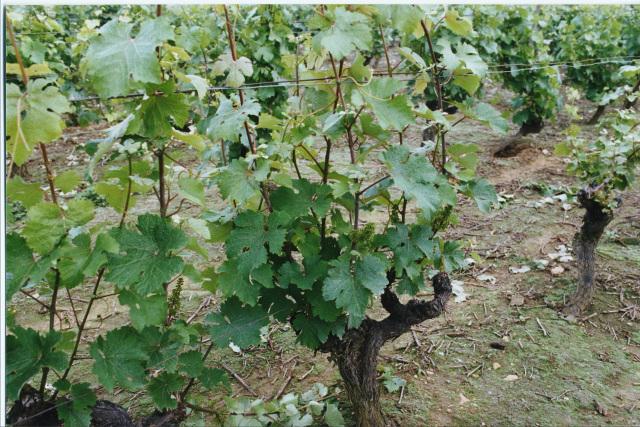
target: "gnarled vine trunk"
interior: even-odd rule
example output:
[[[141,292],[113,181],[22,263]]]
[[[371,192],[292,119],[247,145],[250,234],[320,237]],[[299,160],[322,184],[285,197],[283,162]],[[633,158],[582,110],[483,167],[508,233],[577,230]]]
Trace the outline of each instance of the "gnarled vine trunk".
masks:
[[[7,415],[7,422],[13,426],[62,426],[63,423],[58,414],[58,407],[71,403],[65,398],[59,398],[53,401],[48,399],[43,393],[27,384],[21,390],[20,395]],[[177,427],[187,417],[184,409],[180,407],[176,410],[161,412],[156,411],[150,415],[134,422],[125,408],[112,402],[104,400],[98,400],[91,410],[91,427],[98,427]]]
[[[321,351],[331,353],[329,357],[338,367],[344,382],[345,388],[353,409],[356,427],[385,427],[395,424],[386,418],[380,404],[380,387],[377,376],[377,361],[379,352],[384,343],[397,337],[410,330],[411,326],[441,315],[452,292],[449,278],[446,273],[439,273],[432,279],[435,295],[432,301],[424,301],[414,299],[403,305],[390,287],[395,280],[395,274],[392,270],[388,275],[389,284],[381,298],[382,305],[389,314],[385,319],[378,321],[368,318],[357,328],[348,330],[341,339],[333,336],[321,347]]]
[[[602,115],[604,114],[606,107],[605,105],[598,105],[593,115],[587,122],[587,124],[592,125],[596,124]]]
[[[602,206],[592,197],[594,192],[591,187],[578,193],[578,201],[585,210],[582,226],[574,237],[573,244],[577,260],[578,274],[578,279],[576,292],[571,298],[568,305],[565,309],[565,313],[574,316],[580,315],[590,304],[594,293],[596,260],[595,259],[595,251],[599,241],[606,227],[611,221],[613,216],[609,210]]]

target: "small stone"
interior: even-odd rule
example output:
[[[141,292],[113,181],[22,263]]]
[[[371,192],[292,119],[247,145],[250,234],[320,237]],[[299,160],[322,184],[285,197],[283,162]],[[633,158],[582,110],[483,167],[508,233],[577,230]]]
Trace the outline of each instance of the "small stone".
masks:
[[[487,274],[481,274],[476,277],[477,280],[482,281],[486,281],[492,284],[496,284],[496,280],[495,276]]]
[[[459,403],[460,405],[464,405],[465,403],[469,402],[469,399],[465,397],[462,393],[459,393],[460,400]]]
[[[507,375],[504,379],[504,381],[511,382],[516,381],[520,378],[516,375],[512,374],[511,375]]]
[[[524,265],[520,267],[512,266],[510,266],[509,269],[510,272],[516,274],[522,273],[526,273],[530,271],[531,269],[528,265]]]
[[[494,370],[498,370],[501,366],[499,363],[495,362],[494,361],[493,365],[492,365]]]
[[[550,271],[553,276],[557,276],[563,273],[564,272],[564,268],[561,266],[552,267]]]
[[[510,305],[513,306],[520,306],[524,305],[524,296],[523,296],[520,294],[514,294],[511,296]]]

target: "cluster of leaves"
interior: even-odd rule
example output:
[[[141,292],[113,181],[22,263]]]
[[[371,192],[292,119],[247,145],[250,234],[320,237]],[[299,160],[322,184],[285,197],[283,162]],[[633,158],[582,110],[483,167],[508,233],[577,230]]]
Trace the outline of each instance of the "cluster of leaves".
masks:
[[[116,14],[117,8],[109,7],[45,6],[32,6],[24,7],[18,6],[11,8],[9,15],[15,32],[20,41],[19,48],[29,77],[44,77],[58,85],[62,94],[66,97],[79,97],[88,94],[83,83],[79,64],[90,37],[94,35],[97,27]],[[95,110],[85,105],[77,104],[72,106],[72,123],[82,126],[99,121],[99,116]],[[7,54],[7,73],[9,81],[16,82],[20,81],[20,70],[13,50],[8,39],[4,49]]]
[[[261,331],[272,319],[291,322],[300,342],[313,349],[363,322],[370,304],[384,291],[393,270],[398,292],[414,295],[424,288],[425,277],[437,271],[453,271],[464,266],[463,245],[437,234],[454,221],[452,213],[459,197],[470,197],[486,212],[497,199],[488,182],[475,176],[478,147],[467,143],[441,144],[443,163],[428,159],[425,152],[397,144],[393,137],[423,118],[435,122],[442,136],[461,118],[414,105],[408,91],[422,93],[436,75],[474,96],[488,67],[468,42],[473,33],[471,22],[453,10],[402,7],[341,6],[317,7],[301,42],[296,69],[300,78],[334,77],[341,83],[304,88],[303,93],[289,93],[278,114],[268,105],[274,98],[258,93],[208,95],[209,77],[218,74],[234,87],[266,73],[266,62],[273,62],[271,72],[291,72],[291,42],[285,21],[296,15],[270,6],[244,9],[239,58],[212,41],[226,34],[222,17],[210,31],[189,23],[198,10],[186,6],[155,17],[151,7],[134,6],[94,23],[91,10],[82,18],[87,29],[73,57],[82,76],[82,90],[105,98],[143,92],[145,97],[132,97],[115,104],[105,117],[114,123],[103,138],[86,145],[92,159],[84,177],[74,170],[51,175],[52,193],[46,196],[39,184],[12,177],[8,182],[8,198],[27,208],[26,218],[11,224],[7,250],[7,298],[37,289],[50,299],[51,327],[45,333],[19,326],[13,320],[6,347],[12,361],[8,366],[9,399],[16,399],[22,386],[40,373],[43,390],[50,370],[61,373],[54,392],[74,402],[59,413],[67,425],[87,425],[96,397],[87,382],[73,382],[72,372],[83,339],[84,321],[65,333],[56,330],[55,303],[59,293],[93,289],[85,308],[88,317],[94,300],[112,290],[121,305],[128,307],[129,324],[104,333],[88,344],[92,372],[106,390],[146,391],[160,410],[175,409],[194,382],[209,390],[227,383],[223,371],[207,366],[204,338],[223,349],[231,344],[244,348],[261,343]],[[8,154],[16,165],[24,165],[38,146],[60,138],[69,104],[55,80],[34,77],[25,85],[7,85]],[[400,78],[376,76],[363,59],[373,48],[374,28],[389,25],[407,42],[425,41],[424,26],[434,41],[436,63],[403,45],[402,53],[422,76],[409,84]],[[327,393],[317,388],[313,395],[289,396],[274,404],[243,402],[234,416],[257,411],[304,425],[315,416],[339,426],[341,420],[335,405],[320,403]],[[226,297],[218,312],[210,313],[204,322],[188,324],[169,305],[172,285],[183,279]],[[504,130],[504,119],[488,105],[470,99],[459,105],[461,115]],[[224,142],[254,144],[255,153],[229,161],[216,147]],[[107,218],[95,215],[94,201],[78,195],[86,180],[112,211]],[[203,243],[225,243],[226,260],[214,270]],[[158,197],[159,214],[132,216],[131,210],[145,198]],[[228,207],[215,209],[204,194],[209,185],[216,185]],[[361,216],[376,209],[388,211],[386,223],[364,225]],[[251,39],[278,50],[261,52],[256,63]],[[184,168],[179,160],[186,155],[199,159],[198,167]],[[214,58],[207,77],[193,65]],[[337,149],[349,150],[348,166],[335,159]],[[250,30],[252,23],[268,20],[268,30]],[[382,176],[372,174],[368,162],[378,162]],[[179,217],[183,204],[191,208],[185,218]],[[417,211],[413,224],[407,206]],[[294,411],[297,398],[306,409]],[[256,145],[255,131],[263,133]]]
[[[357,328],[364,319],[368,306],[388,285],[387,272],[395,270],[400,292],[414,295],[424,287],[424,276],[430,269],[452,271],[462,266],[464,257],[459,243],[446,241],[435,235],[434,222],[455,205],[459,193],[473,197],[481,209],[487,210],[495,199],[495,192],[487,182],[474,176],[477,146],[456,143],[448,147],[447,175],[436,169],[423,155],[389,142],[389,131],[401,131],[422,115],[437,121],[445,128],[451,128],[451,119],[430,110],[414,111],[405,92],[406,84],[391,77],[375,78],[361,55],[349,66],[341,67],[350,78],[342,83],[340,93],[333,87],[305,90],[304,100],[296,97],[287,110],[285,120],[269,116],[270,145],[260,147],[254,159],[237,159],[220,172],[216,180],[223,198],[244,208],[233,218],[219,218],[215,227],[225,230],[226,260],[216,272],[217,287],[227,299],[220,315],[213,315],[209,320],[215,327],[252,323],[253,344],[260,338],[256,326],[270,315],[279,320],[291,322],[301,343],[316,349],[332,335],[341,336],[347,328]],[[329,56],[332,61],[341,61],[354,52],[366,51],[371,47],[373,19],[384,19],[384,14],[376,8],[324,7],[311,23],[318,30],[305,56]],[[480,79],[474,72],[487,68],[469,45],[459,44],[455,54],[447,37],[436,32],[446,70],[456,83],[456,73]],[[296,155],[308,159],[318,182],[300,176],[296,179],[282,179],[285,161],[298,170]],[[388,210],[389,218],[384,228],[369,225],[359,228],[355,217],[379,206]],[[383,149],[379,159],[387,176],[376,184],[367,186],[368,175],[364,165],[377,147]],[[334,169],[330,148],[345,141],[352,151],[351,164],[346,171]],[[419,211],[419,224],[405,225],[398,212],[405,201],[414,203]],[[218,331],[217,337],[233,341],[247,338],[251,329],[236,329],[232,336]],[[319,163],[316,142],[324,141],[324,155],[329,163]],[[302,77],[327,73],[323,70],[303,69]],[[238,322],[240,315],[235,311],[242,311],[246,322]],[[420,10],[406,5],[415,14]],[[233,113],[240,114],[243,107]]]
[[[164,151],[174,130],[171,125],[180,126],[187,120],[190,106],[185,95],[176,94],[176,82],[164,79],[172,65],[158,57],[156,48],[173,38],[173,30],[166,19],[147,19],[131,37],[136,25],[116,20],[109,20],[88,43],[84,67],[91,88],[103,97],[128,94],[132,90],[144,89],[150,95],[121,112],[127,118],[107,132],[107,137],[95,144],[92,166],[107,155],[112,163],[92,186],[122,218],[120,226],[94,220],[94,205],[90,199],[59,197],[78,189],[83,180],[79,172],[69,171],[51,177],[52,191],[48,202],[38,183],[29,183],[18,177],[8,180],[8,197],[28,208],[25,221],[14,226],[8,237],[8,299],[21,290],[45,289],[52,299],[49,307],[52,326],[46,335],[14,325],[7,341],[7,353],[16,355],[8,366],[9,398],[16,399],[23,384],[39,373],[51,369],[65,373],[53,385],[56,393],[74,401],[58,414],[68,425],[88,425],[95,396],[87,383],[70,383],[69,373],[75,362],[86,319],[74,330],[63,333],[55,331],[55,302],[59,293],[96,282],[87,310],[87,317],[102,281],[113,285],[120,304],[128,307],[131,325],[112,330],[94,340],[88,350],[93,360],[92,371],[108,392],[116,386],[129,391],[146,390],[158,409],[175,409],[181,392],[191,380],[210,390],[227,381],[223,371],[204,366],[201,341],[207,330],[169,317],[167,288],[183,274],[202,282],[199,271],[183,260],[184,251],[193,251],[208,260],[208,255],[195,240],[162,216],[149,214],[138,216],[135,227],[123,226],[127,213],[139,198],[157,190],[160,181],[178,188],[178,194],[196,206],[203,204],[203,183],[187,175],[165,180],[169,168],[158,161],[157,150]],[[8,146],[12,160],[18,165],[24,164],[38,144],[51,142],[60,136],[64,124],[60,115],[68,110],[67,100],[50,80],[34,79],[23,88],[13,84],[8,85]],[[43,387],[48,376],[42,375]],[[89,178],[96,178],[91,168]]]
[[[474,7],[474,21],[478,22],[478,45],[481,53],[485,59],[499,65],[498,72],[494,75],[516,94],[512,104],[514,109],[513,122],[519,125],[540,125],[547,119],[554,118],[561,105],[559,69],[550,66],[553,60],[544,29],[550,24],[540,9],[532,6],[497,6],[489,8]]]
[[[605,105],[612,99],[604,95],[618,87],[625,84],[624,77],[616,72],[619,65],[615,62],[626,62],[626,56],[632,54],[625,48],[623,34],[627,30],[622,18],[627,12],[627,8],[608,6],[588,8],[580,8],[573,6],[569,6],[565,9],[561,9],[549,26],[558,37],[554,37],[553,55],[556,60],[570,65],[566,71],[566,77],[570,83],[580,89],[588,100]],[[591,64],[600,62],[597,67]],[[606,58],[617,58],[612,60]]]
[[[634,109],[617,110],[602,120],[599,124],[599,136],[595,139],[581,136],[578,128],[573,127],[569,129],[569,136],[566,142],[561,143],[556,146],[556,154],[570,159],[568,171],[578,177],[584,185],[594,192],[594,197],[601,206],[611,210],[618,206],[616,198],[619,192],[626,190],[634,181],[640,165],[640,114]]]
[[[315,383],[312,388],[302,394],[290,393],[275,401],[264,401],[260,399],[253,400],[245,397],[233,399],[227,399],[230,414],[224,425],[230,427],[238,426],[257,427],[275,425],[282,425],[302,427],[322,424],[331,427],[339,427],[344,426],[345,422],[336,404],[328,401],[329,391],[327,387],[320,383]]]

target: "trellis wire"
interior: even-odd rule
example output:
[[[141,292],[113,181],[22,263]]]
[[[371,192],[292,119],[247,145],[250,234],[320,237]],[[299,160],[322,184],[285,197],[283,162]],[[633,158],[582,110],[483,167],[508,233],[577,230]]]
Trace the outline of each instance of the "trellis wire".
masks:
[[[295,80],[281,80],[250,83],[245,84],[239,87],[225,86],[209,86],[206,91],[224,91],[229,90],[236,91],[239,89],[252,90],[268,88],[276,88],[280,87],[284,88],[297,86],[306,87],[329,85],[336,85],[335,77],[320,77]],[[634,63],[629,59],[635,59],[640,58],[640,56],[629,56],[625,57],[591,58],[587,60],[558,63],[532,67],[503,70],[490,70],[485,73],[488,75],[523,72],[526,71],[534,71],[543,69],[560,67],[571,68],[578,68],[609,64],[617,64],[621,65]],[[133,93],[131,94],[102,98],[98,96],[92,96],[80,98],[73,98],[68,101],[78,103],[92,101],[99,101],[145,97],[146,93]],[[409,72],[395,72],[396,75],[411,76],[408,78],[398,80],[402,81],[412,81],[421,73]],[[191,89],[183,89],[175,91],[175,93],[192,93],[197,92],[195,88]],[[387,72],[375,70],[371,76],[386,76]],[[628,58],[627,61],[615,58]],[[512,64],[506,64],[503,66],[509,66]]]

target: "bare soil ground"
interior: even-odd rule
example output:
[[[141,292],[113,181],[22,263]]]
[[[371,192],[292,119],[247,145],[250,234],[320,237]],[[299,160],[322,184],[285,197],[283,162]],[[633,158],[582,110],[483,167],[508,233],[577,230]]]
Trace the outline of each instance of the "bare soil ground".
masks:
[[[536,208],[548,194],[563,195],[575,181],[564,173],[564,162],[553,155],[553,146],[562,140],[568,118],[561,116],[539,134],[530,136],[531,146],[512,158],[496,159],[491,154],[508,138],[471,121],[461,123],[447,136],[451,142],[476,143],[482,148],[479,174],[491,180],[505,200],[500,209],[483,216],[469,200],[458,207],[459,224],[448,231],[448,237],[465,240],[469,253],[477,253],[482,261],[453,277],[463,281],[468,300],[457,303],[451,300],[445,316],[415,328],[412,332],[385,346],[379,366],[388,367],[408,382],[400,393],[383,393],[385,410],[403,426],[444,425],[640,425],[640,211],[640,189],[625,193],[624,202],[600,245],[598,288],[591,311],[578,323],[566,322],[558,311],[575,286],[575,263],[552,261],[549,254],[557,253],[562,245],[570,249],[572,238],[581,221],[582,211],[573,203],[567,211],[558,200]],[[261,398],[271,398],[292,375],[285,392],[306,390],[317,381],[332,387],[348,420],[349,408],[337,371],[324,357],[298,346],[288,324],[271,325],[268,343],[240,354],[227,349],[215,350],[209,360],[210,366],[220,366],[221,361],[236,372]],[[128,321],[126,310],[112,296],[99,300],[84,341],[89,344],[95,336]],[[98,135],[90,133],[68,138],[65,144],[52,144],[50,151],[57,172],[70,167],[84,168],[85,159],[76,145]],[[47,320],[34,301],[20,295],[14,301],[17,322],[35,327],[45,327]],[[189,282],[183,294],[182,317],[188,318],[210,293]],[[140,413],[149,413],[151,404],[145,395],[120,392],[110,398]],[[198,391],[193,395],[200,406],[222,408],[223,394]],[[185,425],[217,425],[213,416],[199,413],[189,418]],[[74,324],[69,300],[63,299],[62,328],[69,328]],[[157,201],[151,197],[136,204],[134,212],[157,211]],[[92,378],[89,361],[83,359],[73,373],[76,378]],[[209,246],[211,264],[218,264],[224,255],[220,246]],[[420,130],[417,126],[408,131],[407,144],[418,146]],[[89,284],[77,294],[76,308],[82,307],[91,289]],[[232,379],[234,395],[248,395],[247,390]],[[100,219],[116,217],[110,208],[99,208]],[[211,210],[220,205],[219,197],[211,190]],[[528,273],[512,273],[510,267],[530,266]],[[381,215],[373,211],[362,218],[375,222]],[[216,309],[217,297],[199,316]],[[551,261],[542,269],[536,269],[535,260]],[[374,318],[384,314],[377,305],[372,308]],[[77,164],[70,165],[68,155],[78,155]],[[508,95],[497,93],[506,109]],[[563,267],[562,273],[551,274],[552,267]],[[77,133],[80,129],[68,129],[66,135]],[[594,109],[585,103],[582,110]]]

